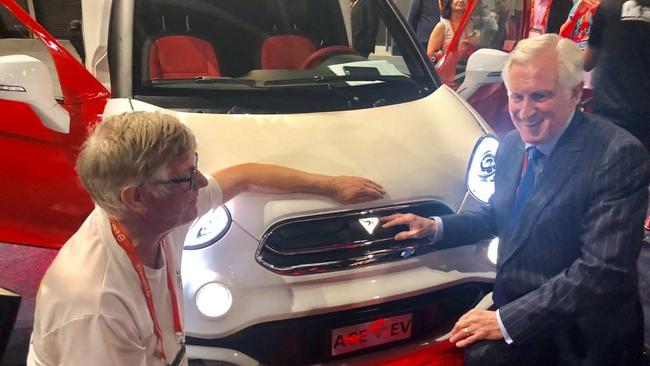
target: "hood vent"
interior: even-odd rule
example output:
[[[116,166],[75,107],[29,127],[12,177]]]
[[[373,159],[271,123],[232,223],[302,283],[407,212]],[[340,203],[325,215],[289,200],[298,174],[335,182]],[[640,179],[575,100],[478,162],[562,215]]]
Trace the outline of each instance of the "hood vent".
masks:
[[[393,236],[407,228],[403,226],[386,229],[382,228],[378,218],[396,213],[411,213],[426,217],[454,213],[449,207],[438,201],[431,200],[381,207],[368,210],[341,212],[289,220],[277,223],[266,232],[256,255],[257,261],[271,271],[285,275],[300,275],[329,272],[402,259],[433,251],[428,239],[395,241]]]

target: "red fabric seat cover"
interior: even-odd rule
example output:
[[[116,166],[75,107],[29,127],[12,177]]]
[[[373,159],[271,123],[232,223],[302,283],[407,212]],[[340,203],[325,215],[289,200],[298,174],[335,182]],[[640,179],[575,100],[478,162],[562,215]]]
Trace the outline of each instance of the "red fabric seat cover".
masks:
[[[313,42],[304,36],[288,34],[289,35],[278,35],[267,38],[262,45],[261,54],[261,65],[263,69],[299,69],[302,64],[310,55],[316,51],[316,47]]]
[[[217,57],[211,44],[205,40],[190,36],[180,35],[174,35],[160,38],[154,41],[150,47],[149,68],[149,73],[150,79],[167,79],[190,78],[201,76],[219,77],[220,73]]]

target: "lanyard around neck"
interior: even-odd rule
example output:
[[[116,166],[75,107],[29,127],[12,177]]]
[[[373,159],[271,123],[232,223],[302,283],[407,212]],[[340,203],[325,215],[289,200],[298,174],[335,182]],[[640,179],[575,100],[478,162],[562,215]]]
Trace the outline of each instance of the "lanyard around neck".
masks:
[[[141,282],[141,287],[147,303],[147,307],[154,327],[154,332],[157,338],[157,343],[159,344],[163,359],[167,360],[166,354],[164,349],[161,330],[157,318],[156,314],[150,286],[141,261],[136,252],[131,242],[124,233],[117,221],[110,219],[111,231],[117,242],[124,250],[129,258]],[[175,289],[171,275],[169,271],[169,263],[165,254],[167,281],[167,286],[171,297],[173,318],[175,334],[178,342],[182,345],[183,341],[183,334],[178,302]]]

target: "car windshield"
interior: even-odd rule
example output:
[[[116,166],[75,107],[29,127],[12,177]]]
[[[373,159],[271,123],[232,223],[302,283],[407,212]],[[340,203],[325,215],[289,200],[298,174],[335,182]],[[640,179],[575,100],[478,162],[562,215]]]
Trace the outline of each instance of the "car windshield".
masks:
[[[213,113],[293,113],[366,108],[399,103],[424,97],[436,88],[432,72],[405,29],[398,13],[388,1],[310,0],[148,0],[135,2],[133,50],[133,93],[135,98],[175,109],[199,109]]]

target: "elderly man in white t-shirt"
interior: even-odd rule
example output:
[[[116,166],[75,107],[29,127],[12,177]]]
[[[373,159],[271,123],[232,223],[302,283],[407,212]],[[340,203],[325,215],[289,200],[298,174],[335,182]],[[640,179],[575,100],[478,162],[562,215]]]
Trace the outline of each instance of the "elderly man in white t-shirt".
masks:
[[[63,247],[44,277],[37,296],[34,327],[27,365],[187,365],[184,355],[182,322],[182,293],[180,277],[180,259],[185,235],[194,219],[212,208],[221,205],[241,192],[258,189],[279,192],[305,192],[325,194],[345,203],[366,201],[383,197],[384,191],[378,184],[366,179],[354,177],[334,177],[312,174],[278,166],[259,164],[241,164],[205,176],[199,171],[195,136],[173,116],[158,113],[136,112],[112,117],[99,124],[84,145],[77,162],[77,172],[97,206],[78,230]]]

